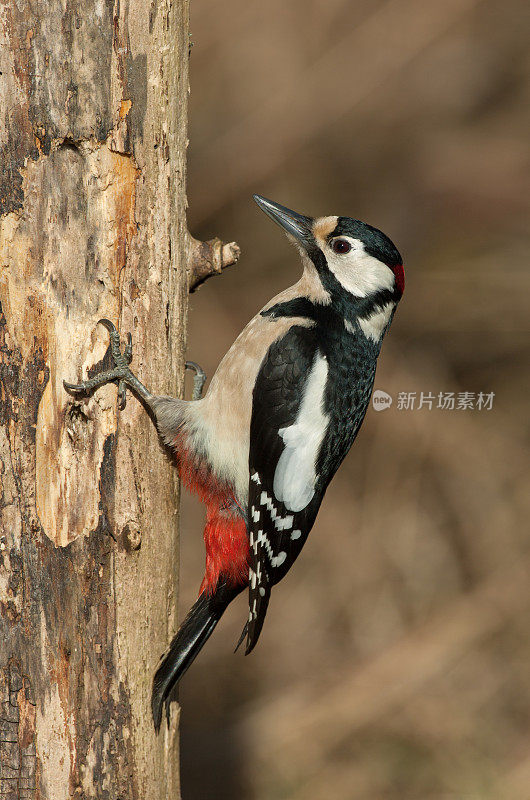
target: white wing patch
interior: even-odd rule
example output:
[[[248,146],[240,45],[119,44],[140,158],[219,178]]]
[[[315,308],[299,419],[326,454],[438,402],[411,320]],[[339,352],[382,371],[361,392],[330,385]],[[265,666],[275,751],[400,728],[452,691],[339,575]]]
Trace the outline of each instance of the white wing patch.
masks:
[[[283,503],[289,511],[298,512],[306,508],[314,495],[316,475],[315,470],[318,453],[327,428],[329,419],[322,409],[328,371],[327,357],[317,354],[307,381],[303,399],[294,423],[290,426],[279,430],[279,434],[286,445],[276,467],[273,485],[275,497]]]

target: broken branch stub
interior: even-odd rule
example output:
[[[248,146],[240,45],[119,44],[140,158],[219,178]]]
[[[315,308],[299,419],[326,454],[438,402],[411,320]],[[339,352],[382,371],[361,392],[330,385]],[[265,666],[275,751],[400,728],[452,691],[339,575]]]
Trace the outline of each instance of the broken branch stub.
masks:
[[[210,277],[221,274],[222,270],[236,263],[239,258],[241,250],[236,242],[224,243],[217,237],[205,242],[197,240],[190,236],[188,250],[188,284],[189,292],[192,293]]]

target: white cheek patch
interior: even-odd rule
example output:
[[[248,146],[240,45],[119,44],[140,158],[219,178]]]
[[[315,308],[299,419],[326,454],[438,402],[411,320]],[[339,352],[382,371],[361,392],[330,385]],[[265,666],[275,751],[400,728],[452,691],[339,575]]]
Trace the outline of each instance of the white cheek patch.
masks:
[[[344,289],[357,297],[365,297],[375,292],[386,289],[390,290],[394,289],[394,274],[390,268],[374,257],[366,253],[363,243],[359,240],[349,237],[341,236],[350,242],[352,249],[349,253],[341,255],[334,252],[328,245],[325,252],[328,267]]]
[[[330,418],[323,412],[323,403],[328,371],[327,358],[317,353],[305,387],[304,396],[295,421],[291,426],[279,430],[279,434],[286,445],[276,467],[273,485],[275,497],[284,503],[287,509],[294,512],[299,512],[307,506],[314,496],[316,477],[316,461]]]
[[[379,309],[366,318],[359,318],[358,322],[362,330],[366,337],[371,339],[376,342],[379,341],[390,319],[394,307],[394,303],[388,303],[381,309]]]

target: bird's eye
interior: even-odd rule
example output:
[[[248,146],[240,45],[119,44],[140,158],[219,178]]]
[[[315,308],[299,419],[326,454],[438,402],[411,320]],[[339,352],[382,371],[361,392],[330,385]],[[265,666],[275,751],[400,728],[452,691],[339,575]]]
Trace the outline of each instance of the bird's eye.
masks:
[[[347,239],[341,238],[337,238],[333,240],[331,247],[333,251],[338,254],[345,254],[349,252],[352,248],[350,243]]]

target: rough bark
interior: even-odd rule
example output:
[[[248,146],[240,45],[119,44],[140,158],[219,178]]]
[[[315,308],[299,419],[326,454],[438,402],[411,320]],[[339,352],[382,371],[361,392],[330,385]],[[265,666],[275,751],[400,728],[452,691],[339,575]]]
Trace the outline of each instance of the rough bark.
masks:
[[[185,226],[185,167],[188,78],[188,0],[84,0],[65,4],[56,0],[14,0],[4,6],[0,19],[0,142],[2,150],[0,169],[0,474],[0,800],[41,799],[155,800],[178,797],[176,713],[169,730],[156,739],[150,717],[149,697],[152,672],[175,626],[178,549],[176,523],[176,481],[147,415],[130,396],[125,411],[117,415],[115,386],[107,386],[86,402],[76,402],[63,391],[62,380],[83,380],[106,355],[107,333],[95,323],[103,315],[134,336],[133,370],[153,391],[176,394],[180,390],[186,319],[188,237]]]

